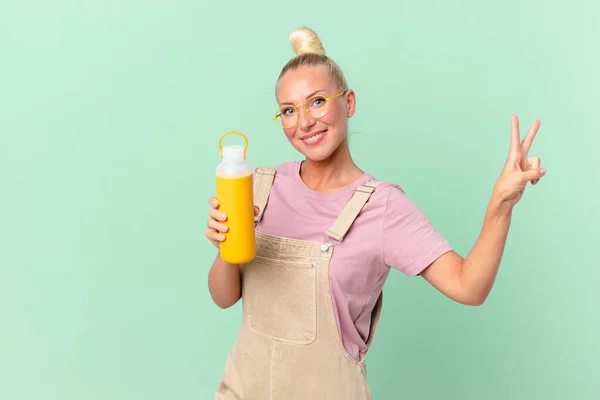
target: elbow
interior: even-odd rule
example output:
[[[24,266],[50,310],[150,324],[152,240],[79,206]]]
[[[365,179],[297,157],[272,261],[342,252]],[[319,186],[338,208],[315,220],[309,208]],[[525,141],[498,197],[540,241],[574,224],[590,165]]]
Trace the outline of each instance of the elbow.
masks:
[[[487,295],[471,295],[473,296],[468,296],[464,298],[459,301],[461,304],[476,307],[476,306],[480,306],[484,304],[487,298]]]
[[[475,307],[480,306],[484,304],[485,300],[484,300],[475,299],[471,300],[463,302],[464,305]]]
[[[240,297],[234,298],[219,298],[213,297],[213,301],[219,308],[223,309],[227,309],[231,307],[236,304]]]
[[[215,301],[215,304],[220,308],[225,310],[231,307],[236,303],[234,302],[219,302]]]
[[[215,300],[215,303],[219,308],[224,310],[230,308],[233,304],[228,303],[216,302]]]

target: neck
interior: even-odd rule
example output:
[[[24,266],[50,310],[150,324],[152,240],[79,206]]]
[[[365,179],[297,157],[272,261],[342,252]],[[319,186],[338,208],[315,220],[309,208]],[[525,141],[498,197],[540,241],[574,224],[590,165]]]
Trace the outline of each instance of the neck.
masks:
[[[320,161],[305,160],[302,164],[300,170],[300,175],[305,184],[313,190],[323,192],[330,192],[350,184],[360,177],[364,172],[354,163],[349,150],[348,144],[346,139],[331,156],[324,160]]]

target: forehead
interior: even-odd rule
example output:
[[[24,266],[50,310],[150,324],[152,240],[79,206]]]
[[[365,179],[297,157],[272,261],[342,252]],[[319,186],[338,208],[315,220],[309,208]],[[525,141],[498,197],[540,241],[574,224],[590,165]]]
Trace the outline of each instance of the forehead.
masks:
[[[330,91],[333,87],[333,83],[330,78],[326,67],[322,65],[317,66],[303,66],[293,70],[287,71],[278,82],[276,90],[277,100],[280,102],[301,102],[309,95],[318,90]]]

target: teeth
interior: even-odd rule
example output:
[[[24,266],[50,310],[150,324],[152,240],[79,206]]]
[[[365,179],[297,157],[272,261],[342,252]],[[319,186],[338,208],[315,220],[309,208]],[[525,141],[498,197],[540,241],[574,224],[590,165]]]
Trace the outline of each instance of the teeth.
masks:
[[[319,138],[323,136],[323,133],[319,133],[315,135],[308,138],[302,140],[308,143],[312,143],[317,141]]]

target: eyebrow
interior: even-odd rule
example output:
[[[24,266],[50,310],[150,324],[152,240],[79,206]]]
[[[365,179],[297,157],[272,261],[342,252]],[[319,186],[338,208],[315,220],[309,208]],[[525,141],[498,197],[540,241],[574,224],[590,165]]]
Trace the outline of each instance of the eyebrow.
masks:
[[[324,91],[324,89],[320,89],[313,92],[307,96],[306,97],[305,99],[307,99],[316,94],[320,92]],[[293,105],[293,103],[289,102],[283,102],[279,104],[282,105]]]

